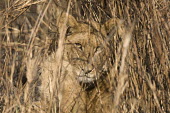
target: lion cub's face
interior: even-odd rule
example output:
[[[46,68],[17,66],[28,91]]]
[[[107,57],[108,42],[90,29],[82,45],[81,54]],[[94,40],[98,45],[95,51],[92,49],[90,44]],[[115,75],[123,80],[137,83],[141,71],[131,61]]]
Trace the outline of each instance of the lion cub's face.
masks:
[[[103,45],[106,40],[107,36],[106,34],[108,34],[114,26],[117,20],[115,19],[111,19],[102,25],[98,23],[94,22],[91,22],[91,24],[86,24],[77,22],[73,16],[69,15],[68,18],[67,26],[71,28],[67,30],[70,32],[70,35],[66,35],[66,39],[64,45],[65,45],[64,56],[64,61],[68,62],[68,63],[71,67],[73,74],[79,81],[80,82],[91,82],[97,79],[102,76],[103,72],[106,72],[108,66],[107,65],[108,58],[106,54],[110,51],[106,51],[106,46]],[[59,21],[59,26],[60,28],[60,23],[64,23],[64,18],[63,20],[61,16],[61,18]],[[119,29],[118,32],[120,31]]]
[[[67,60],[72,67],[73,68],[73,72],[76,76],[76,77],[79,81],[80,82],[90,82],[96,79],[101,76],[102,72],[106,71],[105,67],[106,63],[106,52],[98,36],[92,33],[86,32],[79,32],[81,33],[76,33],[69,36],[67,36],[65,43],[65,50],[64,55],[65,59],[63,60]]]

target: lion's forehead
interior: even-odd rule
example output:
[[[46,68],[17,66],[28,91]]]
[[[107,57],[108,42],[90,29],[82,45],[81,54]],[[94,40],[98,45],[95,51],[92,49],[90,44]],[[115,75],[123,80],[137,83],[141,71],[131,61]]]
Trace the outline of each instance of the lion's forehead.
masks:
[[[99,45],[100,43],[98,38],[100,38],[98,36],[91,33],[75,33],[77,34],[73,34],[69,36],[67,36],[66,43],[79,43],[84,46],[88,45],[95,46]]]

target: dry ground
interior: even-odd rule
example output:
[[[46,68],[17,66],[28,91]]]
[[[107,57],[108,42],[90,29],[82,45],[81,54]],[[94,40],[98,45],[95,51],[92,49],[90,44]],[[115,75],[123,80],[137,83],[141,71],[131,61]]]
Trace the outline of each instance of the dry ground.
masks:
[[[95,21],[102,24],[111,18],[121,18],[127,30],[121,36],[126,38],[132,30],[130,43],[126,47],[123,39],[119,37],[114,38],[113,43],[109,48],[114,48],[113,52],[114,58],[114,62],[112,67],[110,67],[110,82],[106,85],[108,89],[103,90],[109,92],[113,99],[112,111],[101,111],[104,112],[111,112],[120,113],[124,112],[147,113],[166,113],[170,112],[170,7],[170,0],[71,0],[70,11],[69,11],[79,22]],[[49,55],[52,51],[56,51],[58,46],[59,29],[56,24],[56,20],[58,12],[57,8],[59,8],[66,11],[68,2],[70,0],[59,0],[61,1],[53,0],[0,0],[0,112],[5,113],[32,112],[31,104],[23,102],[23,96],[26,92],[25,87],[28,82],[26,76],[27,71],[26,67],[29,57],[37,55],[45,56]],[[47,107],[47,112],[58,112],[58,105],[54,104],[41,103]],[[35,108],[40,112],[42,108]],[[92,90],[86,93],[93,94]],[[96,112],[92,108],[90,112]],[[95,98],[94,100],[90,103],[95,103]],[[100,102],[96,104],[103,104]]]

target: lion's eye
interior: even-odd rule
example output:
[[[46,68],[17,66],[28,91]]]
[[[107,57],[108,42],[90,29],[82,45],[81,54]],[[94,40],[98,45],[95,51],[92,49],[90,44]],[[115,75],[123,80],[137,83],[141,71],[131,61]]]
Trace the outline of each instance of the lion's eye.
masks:
[[[73,34],[72,32],[72,28],[70,27],[69,26],[66,32],[66,35],[69,36]]]
[[[101,46],[97,46],[95,52],[96,53],[100,53],[102,51],[102,47]]]
[[[81,50],[83,50],[83,48],[81,44],[79,43],[75,43],[76,47],[80,49]]]

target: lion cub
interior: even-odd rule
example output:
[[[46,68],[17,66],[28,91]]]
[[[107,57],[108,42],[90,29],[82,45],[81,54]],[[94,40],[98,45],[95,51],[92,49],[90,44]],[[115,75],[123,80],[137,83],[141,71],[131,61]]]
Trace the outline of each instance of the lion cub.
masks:
[[[100,79],[104,76],[106,76],[110,62],[109,57],[108,39],[110,37],[110,34],[108,38],[109,31],[113,32],[113,28],[117,21],[116,19],[111,19],[102,25],[96,22],[82,23],[77,22],[75,18],[68,14],[68,20],[66,24],[67,29],[67,33],[65,35],[65,40],[63,44],[64,48],[62,64],[61,71],[61,76],[62,80],[54,80],[54,76],[60,77],[55,72],[57,71],[56,66],[57,61],[56,57],[56,53],[53,53],[45,59],[41,65],[41,78],[42,84],[40,89],[45,98],[52,98],[55,94],[51,95],[53,91],[52,87],[54,82],[57,85],[58,89],[57,88],[59,99],[59,106],[60,111],[66,113],[71,112],[82,113],[88,111],[87,104],[86,96],[86,92],[89,86],[87,84],[94,84],[94,82]],[[61,25],[59,24],[63,24],[67,14],[62,14],[58,21],[60,30]],[[119,29],[118,32],[122,32]]]

